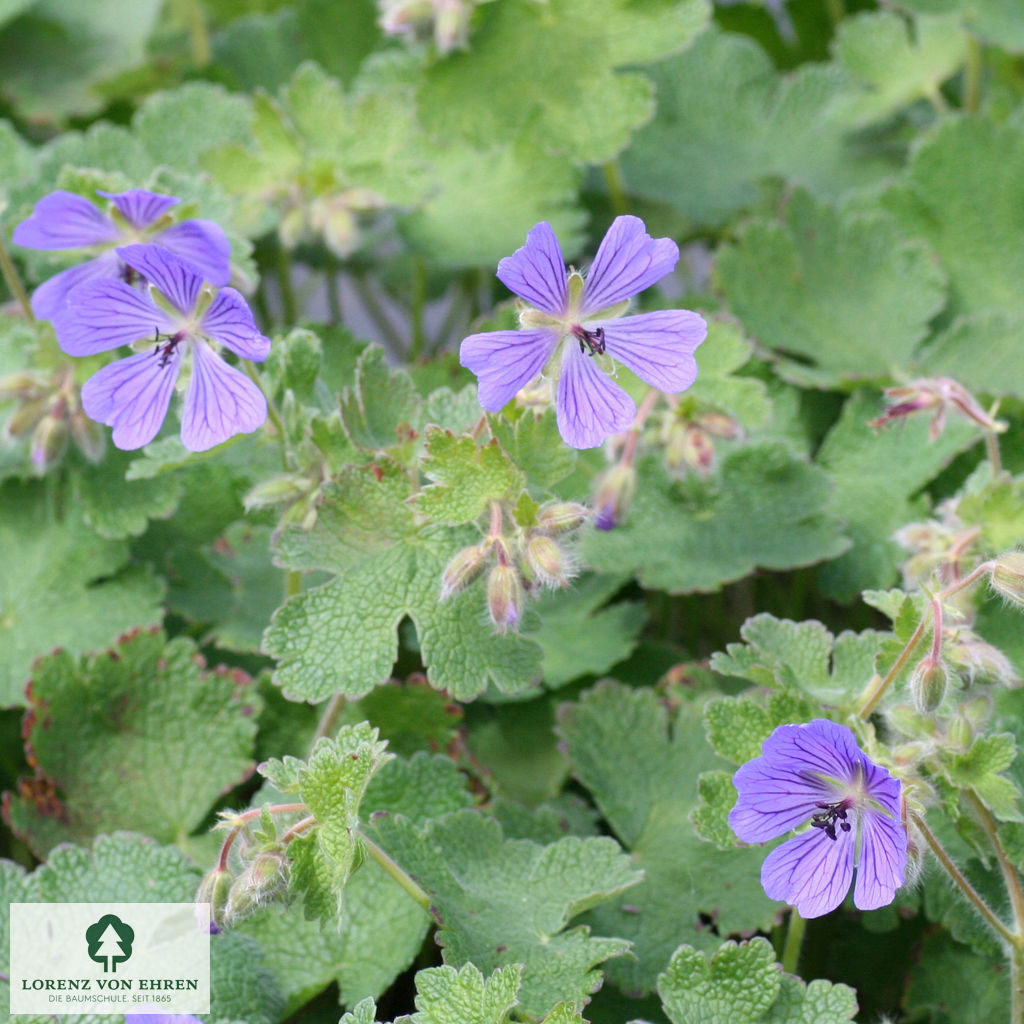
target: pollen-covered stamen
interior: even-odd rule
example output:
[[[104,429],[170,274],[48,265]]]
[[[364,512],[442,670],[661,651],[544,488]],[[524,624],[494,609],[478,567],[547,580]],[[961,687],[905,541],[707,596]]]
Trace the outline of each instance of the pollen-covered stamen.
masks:
[[[592,331],[588,331],[578,324],[574,324],[571,329],[572,335],[578,340],[581,353],[589,354],[592,358],[595,355],[604,354],[606,349],[605,342],[605,333],[603,328],[597,328]]]
[[[813,815],[811,819],[811,825],[816,828],[821,828],[828,837],[834,841],[837,839],[836,830],[837,823],[843,832],[849,832],[853,826],[847,819],[847,813],[851,803],[845,800],[834,804],[820,803],[815,805],[822,809],[822,813]]]

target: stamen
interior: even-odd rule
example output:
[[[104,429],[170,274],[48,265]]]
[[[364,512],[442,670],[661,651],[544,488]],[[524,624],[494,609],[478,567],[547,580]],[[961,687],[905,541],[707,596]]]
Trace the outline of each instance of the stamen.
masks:
[[[836,827],[837,823],[843,832],[851,832],[852,824],[847,820],[848,802],[843,801],[833,804],[819,803],[815,806],[823,809],[821,813],[813,815],[811,819],[812,827],[821,828],[828,837],[833,841],[837,840]]]
[[[162,337],[167,338],[167,345],[160,346],[161,336],[158,328],[156,328],[154,340],[156,344],[155,353],[160,353],[159,368],[165,368],[171,360],[177,347],[184,338],[186,332],[180,331],[173,335],[166,335]]]
[[[588,354],[592,357],[599,354],[604,354],[606,349],[605,342],[605,333],[603,328],[598,328],[590,332],[577,323],[571,328],[571,332],[578,340],[581,353]]]

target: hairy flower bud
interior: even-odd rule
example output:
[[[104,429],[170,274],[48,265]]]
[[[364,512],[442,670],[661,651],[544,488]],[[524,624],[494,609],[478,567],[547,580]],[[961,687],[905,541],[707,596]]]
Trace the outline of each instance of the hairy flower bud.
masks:
[[[974,726],[966,715],[958,713],[949,724],[947,735],[951,743],[958,749],[965,752],[970,748],[974,741],[976,734]]]
[[[247,493],[243,500],[243,506],[248,511],[290,503],[308,494],[313,485],[307,478],[294,474],[285,474],[273,477],[258,484]]]
[[[33,432],[30,445],[30,455],[32,463],[38,472],[45,473],[58,461],[67,449],[69,432],[67,419],[54,413],[50,413],[42,418],[36,426]]]
[[[990,572],[989,579],[991,585],[1000,595],[1018,605],[1024,606],[1024,552],[1016,551],[1010,551],[998,556]]]
[[[498,564],[490,572],[487,583],[487,598],[489,614],[498,632],[503,633],[517,628],[522,613],[524,598],[523,586],[518,571],[510,565]]]
[[[525,547],[525,555],[527,566],[534,579],[544,587],[561,588],[567,586],[572,575],[572,569],[568,558],[560,546],[550,537],[543,534],[534,534],[527,541]]]
[[[80,408],[70,412],[69,421],[71,436],[77,448],[88,461],[96,463],[102,459],[106,446],[105,434],[99,424],[92,420]]]
[[[224,910],[224,920],[237,920],[265,905],[285,890],[288,879],[288,867],[285,855],[281,851],[269,850],[258,853],[230,887]]]
[[[588,519],[592,512],[585,506],[576,502],[551,502],[541,507],[537,514],[537,528],[549,534],[556,535],[569,532],[578,528]]]
[[[50,396],[24,401],[8,420],[5,430],[9,437],[18,437],[34,429],[41,420],[47,413],[50,403]]]
[[[225,869],[215,868],[206,874],[201,882],[194,901],[200,903],[208,903],[210,907],[210,919],[212,924],[219,928],[225,923],[225,912],[233,879],[231,873]]]
[[[473,545],[462,549],[448,562],[442,574],[440,599],[444,600],[461,590],[475,579],[481,573],[484,563],[484,553],[480,545]]]
[[[910,683],[911,696],[918,711],[923,714],[931,713],[940,705],[945,696],[948,687],[949,677],[948,668],[942,659],[929,654],[918,663],[911,674]]]
[[[636,489],[637,480],[636,471],[633,466],[618,463],[598,478],[593,500],[595,515],[595,525],[602,530],[610,530],[621,524],[632,504]]]

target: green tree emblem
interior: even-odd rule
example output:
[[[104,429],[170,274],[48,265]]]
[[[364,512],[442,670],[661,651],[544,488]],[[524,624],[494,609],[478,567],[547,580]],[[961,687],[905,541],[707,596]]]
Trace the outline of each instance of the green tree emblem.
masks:
[[[92,960],[104,965],[104,973],[111,972],[116,973],[117,964],[127,961],[131,957],[134,934],[132,927],[113,914],[106,914],[87,929],[85,935],[88,945],[88,954]]]

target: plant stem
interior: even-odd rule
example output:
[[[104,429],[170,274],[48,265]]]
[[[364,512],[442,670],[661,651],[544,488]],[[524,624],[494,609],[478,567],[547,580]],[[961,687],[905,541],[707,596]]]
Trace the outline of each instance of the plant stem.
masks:
[[[1011,999],[1011,1024],[1022,1024],[1024,1020],[1024,946],[1016,942],[1010,949]]]
[[[937,838],[920,817],[915,816],[914,823],[943,867],[957,886],[1001,939],[1011,946],[1015,946],[1016,936],[1003,921],[999,919],[951,859]],[[1015,1024],[1019,1018],[1014,1018]]]
[[[301,592],[302,575],[299,571],[293,570],[287,571],[285,582],[285,599],[292,597]]]
[[[998,436],[995,431],[985,430],[984,437],[987,457],[991,467],[993,476],[999,475],[1002,471],[1002,464]]]
[[[363,833],[359,832],[359,838],[370,858],[374,861],[427,913],[432,913],[432,905],[429,895],[383,850]]]
[[[321,738],[327,737],[333,732],[339,717],[346,704],[346,698],[344,694],[337,692],[327,703],[311,743],[310,754],[312,749]]]
[[[980,104],[981,80],[983,65],[983,51],[981,45],[972,33],[967,33],[967,58],[964,70],[963,101],[964,112],[973,113],[978,111]]]
[[[624,183],[620,167],[616,161],[609,161],[602,165],[602,170],[608,190],[612,208],[617,216],[627,215],[629,208]]]
[[[332,323],[341,324],[343,319],[339,280],[340,268],[337,261],[332,255],[327,259],[325,274],[325,282],[328,305]]]
[[[423,355],[425,335],[424,322],[424,312],[426,297],[426,265],[422,257],[417,256],[414,261],[412,285],[412,302],[410,314],[411,324],[411,336],[408,357],[408,362],[414,362]]]
[[[227,869],[228,856],[233,845],[246,823],[260,816],[263,811],[263,807],[251,809],[233,816],[234,824],[224,841],[222,845],[218,860],[218,870],[223,871]],[[293,813],[308,810],[304,803],[274,805],[269,807],[270,813]]]
[[[998,825],[992,814],[976,794],[971,790],[966,790],[965,796],[989,840],[996,855],[1009,897],[1014,921],[1014,929],[1018,937],[1018,942],[1024,942],[1024,890],[1022,890],[1020,875],[1008,855],[998,833]]]
[[[185,17],[188,23],[191,49],[193,62],[197,68],[202,68],[209,64],[211,57],[211,49],[208,28],[201,0],[184,0],[183,4]]]
[[[280,842],[286,845],[303,833],[318,823],[315,816],[310,815],[297,823],[281,836]]]
[[[787,928],[781,964],[784,972],[795,974],[797,970],[806,926],[806,922],[794,907],[791,910]]]
[[[17,300],[29,322],[33,322],[35,319],[28,296],[2,235],[0,235],[0,270],[12,294]]]
[[[861,707],[857,713],[861,719],[866,720],[870,715],[892,683],[906,664],[921,640],[931,614],[924,614],[920,621],[898,657],[883,678],[876,677],[869,686]]]

